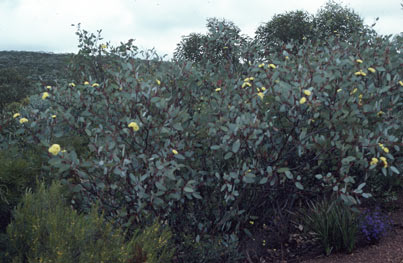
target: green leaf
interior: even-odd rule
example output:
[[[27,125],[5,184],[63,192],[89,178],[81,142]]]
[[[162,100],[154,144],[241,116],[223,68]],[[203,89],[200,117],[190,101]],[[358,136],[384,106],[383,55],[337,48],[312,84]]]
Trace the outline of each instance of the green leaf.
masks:
[[[395,167],[393,166],[391,166],[390,169],[396,174],[400,174],[399,170]]]
[[[291,180],[292,178],[293,180],[293,176],[292,173],[288,170],[284,172],[286,173],[285,174],[287,178]]]
[[[195,192],[191,194],[194,196],[192,197],[194,197],[198,199],[202,199],[201,195],[199,193]]]
[[[264,184],[268,182],[268,178],[266,177],[262,178],[259,182],[259,184]]]
[[[297,181],[296,183],[295,181],[295,185],[298,189],[303,190],[304,188],[302,184],[301,183]]]
[[[227,160],[231,158],[233,154],[232,152],[229,152],[224,155],[224,160]]]
[[[232,146],[232,152],[237,153],[239,151],[240,147],[240,140],[238,140],[240,139],[236,140]]]
[[[284,172],[289,171],[289,168],[287,167],[283,167],[278,169],[277,168],[277,172],[282,173],[286,173]]]
[[[161,182],[157,181],[155,184],[158,189],[162,191],[166,191],[167,189]]]
[[[348,157],[342,159],[342,163],[344,164],[348,164],[353,161],[356,160],[356,157],[352,156],[348,156]]]
[[[185,186],[183,190],[188,193],[193,193],[194,191],[194,189],[188,186]]]

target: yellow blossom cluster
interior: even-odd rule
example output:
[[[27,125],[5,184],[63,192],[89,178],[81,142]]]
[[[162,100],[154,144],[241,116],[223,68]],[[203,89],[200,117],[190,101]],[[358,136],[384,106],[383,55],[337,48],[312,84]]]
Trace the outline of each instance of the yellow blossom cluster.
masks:
[[[384,168],[387,168],[388,167],[388,163],[386,158],[384,157],[380,157],[379,159],[383,162],[384,166]]]
[[[130,122],[128,125],[128,127],[133,129],[133,131],[138,131],[139,129],[139,127],[137,123],[135,122]]]
[[[19,120],[20,124],[22,124],[28,122],[28,119],[26,118],[20,118]],[[14,119],[19,117],[22,115],[20,113],[16,113],[12,115],[14,116],[13,117]]]
[[[20,124],[22,124],[28,122],[28,119],[26,118],[22,118],[19,120]]]
[[[93,82],[92,87],[99,87],[99,84],[98,83],[94,83]]]
[[[362,102],[363,94],[360,94],[359,96],[359,100],[358,104],[361,106],[362,106]]]
[[[174,149],[173,148],[172,153],[175,155],[179,154],[178,153],[178,151]]]
[[[309,90],[305,89],[306,90],[303,90],[304,95],[309,96],[313,95],[311,94],[313,93]],[[306,97],[302,97],[299,101],[300,104],[302,104],[306,103],[307,100]]]
[[[369,66],[368,71],[372,72],[370,73],[375,73],[376,71],[374,68],[370,67]]]
[[[371,159],[370,165],[375,165],[380,161],[378,159],[374,157],[374,158]]]
[[[242,88],[245,88],[246,86],[250,87],[253,85],[249,82],[254,80],[254,77],[249,77],[244,79],[244,83],[242,84]]]
[[[44,92],[42,95],[42,100],[44,100],[48,97],[50,96],[48,92]]]
[[[364,62],[360,59],[357,59],[356,62],[361,64],[362,63]]]
[[[49,147],[48,152],[56,156],[61,150],[61,148],[59,144],[53,144],[53,145]]]
[[[361,70],[359,71],[354,73],[354,75],[358,76],[362,75],[360,76],[366,76],[367,74]]]
[[[382,144],[383,143],[378,143],[378,144],[382,150],[386,153],[389,153],[389,149]]]

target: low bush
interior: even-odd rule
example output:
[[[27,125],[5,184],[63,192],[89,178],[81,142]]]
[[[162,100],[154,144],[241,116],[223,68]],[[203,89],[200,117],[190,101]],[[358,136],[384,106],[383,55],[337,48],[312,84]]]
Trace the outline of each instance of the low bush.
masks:
[[[103,216],[99,216],[97,207],[93,207],[89,214],[79,214],[67,205],[64,196],[65,189],[59,183],[53,183],[48,190],[41,184],[37,193],[27,193],[22,202],[15,211],[12,223],[6,228],[10,241],[9,255],[13,262],[133,262],[170,262],[174,251],[169,239],[171,235],[169,231],[157,223],[137,231],[131,240],[125,241],[125,233],[118,228],[114,228],[112,224],[106,221]]]

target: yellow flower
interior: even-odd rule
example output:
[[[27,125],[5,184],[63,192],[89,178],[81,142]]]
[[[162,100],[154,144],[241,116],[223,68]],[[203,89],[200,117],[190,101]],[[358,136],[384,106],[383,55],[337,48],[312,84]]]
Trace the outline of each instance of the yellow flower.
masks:
[[[377,72],[376,71],[374,68],[370,67],[369,66],[368,71],[369,71],[373,73]]]
[[[50,117],[55,118],[56,118],[56,115],[53,115]]]
[[[257,94],[262,100],[264,97],[264,93],[262,92],[258,92]]]
[[[350,93],[351,95],[356,93],[358,89],[356,88]]]
[[[380,160],[384,163],[384,167],[387,168],[388,166],[388,165],[387,161],[385,157],[380,157]]]
[[[403,81],[399,81],[399,83],[402,87],[403,85]]]
[[[269,67],[273,68],[271,69],[276,69],[276,66],[273,64],[269,64]]]
[[[376,165],[378,163],[378,159],[376,158],[372,158],[370,164],[371,165]]]
[[[360,71],[353,73],[357,76],[361,75],[362,76],[366,76],[366,72],[365,74],[361,69]]]
[[[290,58],[287,56],[285,56],[285,59],[288,60]]]
[[[104,44],[102,44],[101,47],[101,49],[106,49],[108,47]]]
[[[248,82],[250,79],[251,78],[246,78],[245,77],[244,82]]]
[[[275,80],[275,83],[279,83],[281,81],[279,80]]]
[[[311,91],[307,90],[304,90],[303,93],[308,96],[312,95],[311,94]]]
[[[178,151],[174,149],[173,148],[172,152],[174,155],[178,154]]]
[[[73,87],[77,86],[73,83],[69,83],[69,86]]]
[[[128,125],[128,127],[133,129],[134,131],[138,131],[139,129],[139,127],[137,123],[135,122],[130,122]]]
[[[13,118],[16,118],[20,116],[20,113],[15,113],[13,116]]]
[[[261,87],[261,90],[264,91],[267,89],[265,87]]]
[[[92,83],[92,87],[99,87],[99,84],[98,83],[94,83],[93,85]]]
[[[26,118],[22,118],[19,120],[20,124],[22,124],[28,122],[28,119]]]
[[[253,222],[252,220],[248,222],[252,225],[254,224],[254,221]]]
[[[48,152],[54,155],[57,155],[61,150],[61,148],[59,144],[53,144],[48,150]]]
[[[385,113],[383,111],[379,111],[377,114],[377,116],[380,116]]]
[[[302,97],[299,102],[301,103],[299,104],[304,104],[306,102],[306,98],[304,97]]]
[[[89,83],[90,82],[86,81],[85,80],[84,85],[89,85]]]
[[[46,86],[45,88],[49,90],[53,87],[50,86]]]
[[[389,153],[389,149],[386,147],[384,147],[382,148],[385,153]]]
[[[45,99],[50,96],[48,92],[44,92],[42,96],[42,100],[46,100]]]
[[[161,84],[160,80],[156,79],[156,82],[159,86]]]
[[[264,67],[264,65],[266,64],[262,63],[257,66],[260,68]]]
[[[248,87],[252,86],[249,82],[245,82],[242,84],[242,88],[245,88],[246,86],[250,86]]]
[[[60,152],[64,153],[66,152],[66,151],[65,149]]]
[[[216,88],[215,91],[217,92],[221,91],[221,88]]]
[[[360,94],[359,97],[359,99],[362,99],[363,98],[363,94]]]
[[[342,91],[342,89],[338,89],[337,91],[338,93]]]
[[[360,59],[357,59],[356,62],[358,63],[362,63],[364,62]]]

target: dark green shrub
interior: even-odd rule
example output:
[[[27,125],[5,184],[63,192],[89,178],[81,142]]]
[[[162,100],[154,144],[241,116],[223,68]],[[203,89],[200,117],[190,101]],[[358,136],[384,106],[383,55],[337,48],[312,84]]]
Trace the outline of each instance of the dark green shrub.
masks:
[[[115,228],[101,216],[98,214],[98,210],[95,206],[88,215],[79,214],[67,205],[64,196],[65,190],[57,183],[53,183],[47,191],[44,185],[40,185],[37,193],[27,193],[22,202],[15,211],[13,220],[7,229],[10,241],[10,252],[13,262],[131,262],[170,262],[174,251],[170,243],[171,233],[156,223],[149,227],[145,227],[143,231],[137,231],[134,237],[129,241],[125,241],[125,232]]]
[[[333,252],[344,251],[350,253],[354,250],[358,238],[359,222],[359,213],[338,200],[329,200],[325,199],[317,202],[311,202],[308,204],[308,208],[301,213],[302,221],[306,231],[311,231],[316,235],[324,249],[325,254],[328,255]]]
[[[16,102],[35,92],[33,89],[34,87],[33,83],[25,77],[20,75],[18,71],[12,68],[4,68],[0,70],[0,113],[6,105],[12,102]]]
[[[36,185],[36,180],[41,179],[42,178],[40,170],[44,160],[40,158],[40,156],[36,155],[35,151],[29,151],[21,152],[15,147],[11,147],[7,149],[0,151],[0,185],[3,198],[0,199],[0,232],[4,232],[6,227],[10,221],[11,217],[11,212],[20,201],[27,189],[34,189]]]

